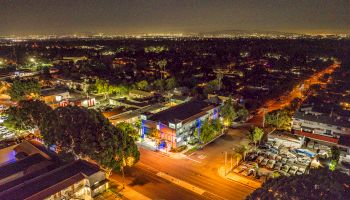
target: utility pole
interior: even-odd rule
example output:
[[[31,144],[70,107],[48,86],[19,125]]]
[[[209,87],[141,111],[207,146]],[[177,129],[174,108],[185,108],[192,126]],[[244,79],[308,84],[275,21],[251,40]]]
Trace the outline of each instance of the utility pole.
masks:
[[[266,110],[268,109],[264,108],[263,109],[263,117],[262,126],[264,129],[265,125],[265,120]]]
[[[231,165],[229,173],[230,172],[231,172],[233,168],[233,152],[231,155]]]
[[[224,165],[225,171],[224,169],[225,177],[227,175],[226,171],[227,157],[227,151],[225,151],[225,167]]]

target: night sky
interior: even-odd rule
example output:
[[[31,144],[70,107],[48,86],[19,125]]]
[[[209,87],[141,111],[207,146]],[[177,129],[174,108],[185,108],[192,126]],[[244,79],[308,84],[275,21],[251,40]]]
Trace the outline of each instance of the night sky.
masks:
[[[201,32],[227,30],[267,30],[309,33],[350,33],[350,0],[221,0],[93,0],[0,0],[0,35],[57,34],[80,33],[101,33],[114,34],[137,33],[172,33]]]

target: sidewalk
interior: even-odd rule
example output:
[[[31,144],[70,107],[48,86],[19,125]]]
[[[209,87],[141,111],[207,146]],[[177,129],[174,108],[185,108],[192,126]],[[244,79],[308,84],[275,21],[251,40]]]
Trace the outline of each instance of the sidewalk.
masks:
[[[239,175],[232,172],[228,173],[226,176],[224,175],[225,171],[224,170],[224,166],[221,166],[218,170],[218,174],[223,178],[237,182],[242,183],[240,184],[246,185],[255,189],[260,188],[262,184],[261,182],[255,181],[245,177]]]
[[[174,153],[166,150],[167,149],[157,149],[155,144],[156,143],[148,139],[143,140],[145,141],[137,141],[136,144],[140,147],[153,151],[157,152],[165,156],[175,159],[182,159],[186,157],[182,152],[178,153]]]
[[[135,200],[133,199],[142,200],[151,200],[151,198],[149,198],[142,194],[126,186],[125,187],[124,189],[120,191],[120,194],[124,197],[130,200]]]
[[[109,180],[110,184],[109,192],[105,193],[105,194],[100,196],[99,199],[104,199],[102,198],[109,199],[124,199],[135,200],[133,199],[142,200],[151,200],[151,199],[144,195],[138,192],[127,186],[124,186],[124,190],[122,187],[122,184],[115,180],[111,179]]]

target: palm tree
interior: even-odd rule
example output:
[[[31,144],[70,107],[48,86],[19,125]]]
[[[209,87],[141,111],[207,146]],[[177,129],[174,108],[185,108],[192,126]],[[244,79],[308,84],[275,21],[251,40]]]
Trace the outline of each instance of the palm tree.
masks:
[[[164,71],[167,64],[167,60],[163,59],[159,61],[158,60],[157,64],[159,67],[161,71],[161,75],[160,73],[161,76],[161,80],[162,78],[163,80],[162,71]]]
[[[251,147],[247,145],[244,145],[240,146],[237,150],[237,152],[241,154],[243,156],[243,160],[245,161],[246,155],[251,149]]]
[[[234,157],[236,157],[236,165],[237,167],[240,161],[241,161],[243,157],[242,154],[238,153],[234,153]]]

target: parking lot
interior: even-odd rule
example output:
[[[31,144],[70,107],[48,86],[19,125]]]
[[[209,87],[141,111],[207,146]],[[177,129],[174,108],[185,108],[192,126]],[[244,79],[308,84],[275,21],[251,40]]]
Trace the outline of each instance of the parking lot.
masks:
[[[315,155],[314,153],[305,149],[300,149],[279,145],[273,142],[267,142],[265,145],[254,148],[246,155],[245,160],[240,163],[237,167],[233,169],[233,172],[240,175],[257,181],[264,182],[265,180],[279,176],[283,176],[300,175],[305,174],[310,167],[311,160]]]
[[[3,140],[15,138],[16,134],[15,136],[15,133],[9,130],[4,126],[2,124],[7,118],[4,116],[0,116],[0,140]]]

